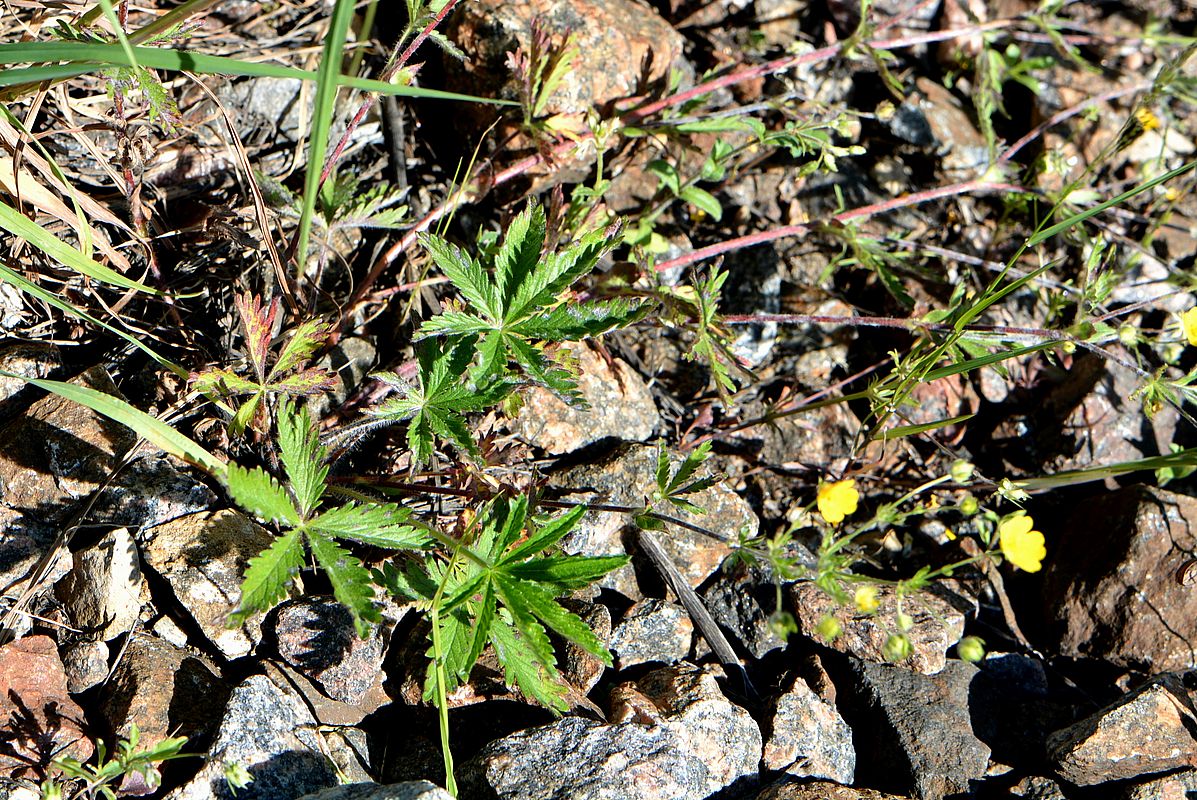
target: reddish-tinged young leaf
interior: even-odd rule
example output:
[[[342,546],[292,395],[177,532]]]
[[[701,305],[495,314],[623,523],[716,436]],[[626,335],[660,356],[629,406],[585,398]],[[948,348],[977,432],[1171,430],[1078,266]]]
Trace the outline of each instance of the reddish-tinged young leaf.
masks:
[[[327,370],[317,367],[311,367],[271,383],[269,388],[276,392],[294,396],[306,396],[335,388],[337,384],[337,376]]]
[[[268,309],[263,309],[260,296],[247,294],[236,298],[235,304],[243,325],[247,353],[260,383],[266,382],[266,362],[275,322],[280,308],[280,301],[277,297],[272,301]]]

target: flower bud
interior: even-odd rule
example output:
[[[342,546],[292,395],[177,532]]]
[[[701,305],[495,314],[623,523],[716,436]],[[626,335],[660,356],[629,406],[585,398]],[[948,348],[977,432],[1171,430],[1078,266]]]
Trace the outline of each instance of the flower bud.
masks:
[[[826,643],[830,643],[842,633],[842,625],[832,615],[825,615],[820,621],[816,627],[815,631]]]
[[[889,637],[883,646],[883,654],[886,659],[891,662],[898,662],[910,657],[913,652],[913,647],[907,636],[903,634],[894,634]]]
[[[961,639],[956,646],[956,651],[959,658],[964,661],[971,663],[977,663],[984,659],[985,655],[984,641],[980,637],[974,636],[968,636]]]
[[[971,478],[974,472],[975,466],[970,462],[963,459],[957,459],[950,467],[949,474],[953,481],[963,484],[968,482]]]

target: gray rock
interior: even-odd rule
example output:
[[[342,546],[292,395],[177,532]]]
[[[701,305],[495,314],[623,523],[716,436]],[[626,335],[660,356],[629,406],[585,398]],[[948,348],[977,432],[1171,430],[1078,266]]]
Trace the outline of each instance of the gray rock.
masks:
[[[711,531],[723,540],[674,527],[660,541],[692,586],[697,587],[713,574],[732,549],[727,542],[735,542],[742,528],[754,535],[759,523],[749,504],[724,485],[716,485],[687,498],[706,510],[707,514],[695,515],[679,511],[675,515],[680,519]],[[637,445],[628,445],[603,458],[557,473],[552,478],[554,486],[571,491],[568,499],[640,507],[655,488],[656,448]],[[586,515],[562,544],[568,553],[605,556],[625,551],[624,540],[633,540],[635,529],[630,513],[593,513]],[[630,565],[604,576],[600,584],[634,599],[640,598],[634,571]]]
[[[1134,486],[1097,497],[1079,507],[1063,528],[1045,569],[1043,592],[1048,619],[1055,623],[1059,650],[1064,655],[1099,659],[1147,672],[1178,671],[1197,667],[1197,592],[1176,578],[1197,551],[1197,538],[1190,522],[1197,518],[1197,500],[1156,488]]]
[[[1165,675],[1157,678],[1108,707],[1052,735],[1049,741],[1050,754],[1059,774],[1071,783],[1086,786],[1197,766],[1197,715],[1192,700],[1179,675]]]
[[[214,493],[203,483],[177,468],[170,458],[162,456],[148,456],[136,460],[118,476],[116,481],[99,494],[90,516],[92,520],[136,528],[149,528],[186,515],[206,510],[216,499]]]
[[[135,633],[117,663],[112,677],[101,694],[101,713],[108,731],[127,737],[133,723],[140,727],[143,743],[149,744],[174,735],[187,736],[192,746],[202,745],[215,729],[221,717],[229,692],[214,666],[201,656],[155,637]]]
[[[535,20],[554,41],[559,43],[571,32],[578,50],[572,65],[546,102],[545,115],[583,115],[593,107],[603,108],[620,99],[643,94],[667,83],[672,73],[681,73],[684,85],[692,81],[694,69],[684,58],[685,39],[646,3],[638,0],[483,0],[459,5],[443,30],[467,55],[465,62],[452,61],[446,72],[446,89],[494,97],[517,98],[518,80],[508,65],[508,53],[521,46],[525,54],[531,45]],[[496,119],[495,112],[473,104],[454,116],[454,127],[469,138]],[[518,131],[517,123],[502,117],[493,135],[501,140]],[[578,162],[594,158],[593,148],[574,159],[569,172],[578,174]],[[526,136],[516,140],[515,146],[527,146]]]
[[[991,750],[974,734],[969,707],[971,683],[979,671],[971,664],[951,660],[941,672],[927,676],[895,666],[852,659],[852,668],[855,678],[856,713],[849,716],[856,736],[857,752],[869,754],[858,766],[861,781],[888,791],[910,793],[922,800],[935,800],[970,791],[973,782],[985,776]]]
[[[1058,783],[1052,779],[1040,776],[1029,776],[1020,780],[1008,789],[1011,797],[1023,798],[1023,800],[1067,800],[1066,796]]]
[[[276,683],[263,674],[248,678],[233,690],[220,728],[199,772],[191,781],[166,795],[167,800],[228,800],[232,795],[223,776],[227,764],[239,764],[250,772],[254,782],[236,792],[236,800],[290,800],[338,784],[337,772],[326,753],[330,747],[341,747],[337,741],[323,738],[308,708],[290,688]]]
[[[703,800],[731,785],[754,781],[761,750],[760,732],[746,711],[723,699],[712,675],[692,667],[657,670],[637,684],[650,699],[655,717],[646,724],[632,720],[612,725],[575,716],[506,737],[489,744],[463,768],[463,797],[496,795],[504,800],[543,800],[560,797],[583,800],[618,797],[628,800]]]
[[[884,647],[886,640],[897,631],[898,595],[892,587],[878,586],[879,609],[874,614],[860,614],[852,607],[843,607],[813,582],[804,581],[791,584],[789,592],[790,602],[802,635],[818,640],[817,627],[826,615],[831,615],[840,622],[843,632],[828,644],[834,649],[873,662],[885,662]],[[924,674],[933,674],[941,670],[947,662],[946,653],[963,635],[965,617],[957,607],[967,601],[953,595],[946,585],[942,595],[926,591],[902,596],[902,611],[911,617],[913,624],[906,634],[913,648],[912,653],[901,665]]]
[[[701,595],[705,606],[722,629],[740,643],[756,659],[764,658],[770,652],[785,647],[785,641],[775,634],[769,625],[769,617],[775,609],[776,597],[772,582],[758,569],[737,564],[731,570],[725,569],[709,583]]]
[[[249,560],[271,544],[273,537],[266,530],[238,512],[224,510],[184,516],[150,529],[143,545],[144,562],[166,580],[181,605],[192,617],[212,643],[229,659],[247,655],[261,639],[261,614],[251,618],[240,628],[226,628],[227,615],[239,604],[241,581]]]
[[[1098,464],[1111,464],[1168,454],[1180,417],[1180,411],[1166,403],[1148,418],[1137,393],[1140,388],[1139,378],[1128,369],[1110,364],[1095,354],[1074,360],[1073,371],[1079,373],[1077,393],[1085,392],[1066,413],[1054,415],[1064,420],[1060,423],[1050,421],[1041,425],[1043,438],[1049,443],[1059,439],[1062,431],[1067,431],[1068,451],[1050,465],[1053,471],[1079,469]],[[1121,350],[1120,357],[1133,359],[1133,355]],[[1128,285],[1134,279],[1126,278]]]
[[[76,694],[83,692],[97,685],[107,677],[109,670],[109,648],[105,642],[80,640],[59,648],[69,693]]]
[[[28,579],[40,560],[52,549],[57,540],[59,528],[39,519],[36,515],[0,503],[0,593],[8,597],[19,597]],[[50,586],[67,574],[71,567],[71,556],[63,548],[54,560],[46,577],[45,584]],[[15,633],[22,634],[27,629],[28,618],[18,617],[16,624],[26,626]]]
[[[1048,734],[1076,720],[1072,707],[1053,698],[1049,693],[1046,674],[1042,664],[1036,659],[1018,654],[991,653],[978,665],[981,671],[970,686],[970,706],[976,735],[992,749],[994,762],[1022,767],[1040,767],[1046,760]]]
[[[855,775],[856,757],[851,728],[832,704],[819,697],[801,678],[796,678],[787,692],[774,699],[769,713],[771,717],[770,732],[764,746],[762,765],[768,770],[781,770],[798,777],[824,778],[843,784],[852,784]]]
[[[6,411],[14,397],[29,386],[22,378],[47,378],[61,366],[61,355],[54,345],[30,342],[15,344],[0,348],[0,370],[18,377],[0,376],[0,412]]]
[[[917,104],[924,115],[935,141],[939,143],[943,171],[954,179],[963,180],[977,176],[988,166],[990,155],[988,145],[984,137],[975,127],[971,118],[954,95],[941,85],[922,76],[915,81],[921,98]]]
[[[5,282],[0,284],[0,329],[7,330],[14,330],[24,323],[29,313],[26,307],[25,297],[21,291],[11,284]]]
[[[1123,796],[1125,800],[1189,800],[1197,790],[1197,771],[1192,769],[1144,781],[1128,788]],[[1045,798],[1045,800],[1057,800],[1057,798]]]
[[[674,663],[685,658],[690,649],[694,628],[684,608],[676,604],[653,598],[641,601],[632,606],[612,631],[610,648],[614,656],[616,669],[621,670],[634,665],[652,662]]]
[[[427,781],[411,781],[407,782],[384,785],[373,783],[358,783],[336,786],[303,796],[300,800],[452,800],[452,796],[443,789]]]
[[[793,778],[784,778],[771,785],[755,796],[754,800],[907,800],[904,798],[867,788],[853,788],[823,781],[798,782]]]
[[[104,535],[96,545],[74,553],[72,571],[55,587],[56,594],[63,602],[72,625],[91,639],[108,641],[129,631],[138,619],[141,610],[140,593],[142,579],[137,548],[127,528],[118,528]]]
[[[517,436],[553,455],[569,453],[601,440],[646,441],[659,426],[659,415],[649,390],[643,379],[622,360],[614,359],[610,362],[594,349],[583,343],[571,351],[577,360],[580,374],[577,386],[588,407],[568,405],[544,388],[534,387],[526,392],[522,408],[510,427]]]
[[[249,81],[232,81],[217,90],[217,95],[227,107],[237,109],[241,121],[248,127],[268,128],[295,142],[299,132],[302,112],[304,119],[310,119],[312,95],[303,93],[302,81],[298,79],[266,77]],[[301,108],[301,100],[309,104],[306,110]]]
[[[328,697],[344,702],[360,705],[371,698],[375,709],[388,700],[381,690],[382,664],[385,642],[383,632],[375,631],[367,640],[359,639],[355,629],[352,616],[346,607],[331,599],[306,597],[284,604],[272,615],[273,631],[276,637],[280,656],[289,664],[316,682]]]

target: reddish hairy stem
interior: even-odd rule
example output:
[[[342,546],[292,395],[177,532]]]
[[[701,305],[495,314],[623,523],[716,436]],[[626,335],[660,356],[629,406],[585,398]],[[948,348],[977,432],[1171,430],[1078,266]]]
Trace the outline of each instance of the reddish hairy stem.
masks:
[[[1025,188],[1012,184],[978,180],[974,180],[923,191],[839,213],[831,217],[828,222],[832,224],[840,224],[937,199],[968,193],[995,190],[1025,192]],[[805,234],[820,223],[795,224],[731,239],[693,251],[657,265],[654,269],[661,271],[685,266],[730,252],[784,238]]]
[[[927,330],[931,331],[954,332],[958,329],[950,323],[930,323],[912,319],[903,319],[891,317],[784,314],[759,313],[744,315],[726,315],[720,318],[724,324],[739,325],[773,322],[783,324],[838,325],[865,327],[877,327]],[[968,324],[959,330],[983,333],[992,333],[998,335],[1060,340],[1072,338],[1065,332],[1049,329],[980,324]]]

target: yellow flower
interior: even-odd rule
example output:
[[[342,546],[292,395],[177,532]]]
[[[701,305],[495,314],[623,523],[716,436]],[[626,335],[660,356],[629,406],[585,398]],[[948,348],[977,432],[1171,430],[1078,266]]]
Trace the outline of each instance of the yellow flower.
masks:
[[[855,480],[849,479],[828,483],[821,483],[818,489],[816,504],[820,513],[827,522],[834,525],[839,523],[857,510],[859,498],[859,492],[854,488]]]
[[[1189,344],[1193,346],[1197,346],[1197,306],[1183,313],[1181,317],[1182,325],[1185,336]]]
[[[880,606],[877,588],[872,585],[864,585],[856,589],[854,595],[854,601],[857,611],[863,614],[871,614],[877,611]]]
[[[1145,107],[1141,107],[1135,111],[1135,117],[1144,131],[1151,131],[1160,127],[1160,120],[1151,110]]]
[[[1000,549],[1008,560],[1017,567],[1028,572],[1039,572],[1046,553],[1044,536],[1041,532],[1032,530],[1034,523],[1031,517],[1021,513],[1006,518],[998,526]]]

